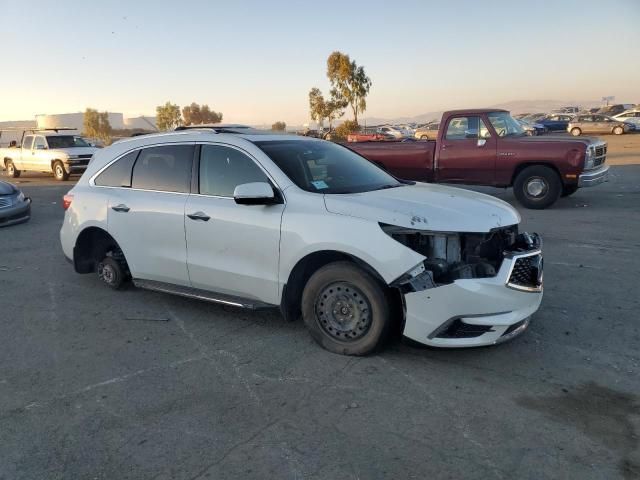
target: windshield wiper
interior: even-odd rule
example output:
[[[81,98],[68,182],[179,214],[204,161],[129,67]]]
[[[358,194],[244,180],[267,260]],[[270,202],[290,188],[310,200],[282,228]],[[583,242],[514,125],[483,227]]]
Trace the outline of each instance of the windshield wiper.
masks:
[[[394,188],[399,187],[404,185],[400,184],[390,184],[384,185],[376,189],[376,190],[380,190]]]

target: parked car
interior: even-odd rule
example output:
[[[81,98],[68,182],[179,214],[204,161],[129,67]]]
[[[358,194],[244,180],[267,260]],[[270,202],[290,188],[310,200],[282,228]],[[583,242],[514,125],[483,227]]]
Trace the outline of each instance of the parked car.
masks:
[[[605,164],[607,144],[600,140],[546,136],[542,137],[528,137],[520,125],[505,110],[481,109],[448,111],[443,114],[436,142],[367,142],[347,145],[353,150],[381,166],[397,177],[412,180],[440,183],[453,183],[483,185],[498,187],[513,187],[515,196],[521,204],[528,208],[546,208],[554,204],[559,197],[573,194],[581,187],[592,186],[607,180],[609,167]]]
[[[537,123],[541,125],[548,131],[554,132],[555,131],[565,131],[569,122],[573,117],[572,115],[560,114],[552,114],[536,120],[536,124]]]
[[[387,136],[390,136],[398,139],[407,138],[411,135],[406,131],[398,127],[390,126],[382,126],[377,128],[377,133]]]
[[[533,136],[540,135],[544,134],[547,130],[544,126],[538,123],[534,123],[521,119],[516,120],[522,127],[528,136]]]
[[[607,116],[613,116],[623,112],[630,109],[634,108],[634,104],[613,104],[615,105],[610,105],[600,108],[596,113]]]
[[[580,112],[581,111],[581,107],[577,106],[565,106],[558,109],[554,109],[551,113],[556,114],[567,114],[574,115]]]
[[[548,115],[545,113],[532,113],[520,118],[528,122],[537,122],[541,119],[546,117]]]
[[[634,123],[619,121],[609,116],[597,115],[580,115],[575,118],[568,124],[567,129],[573,136],[578,136],[584,133],[603,134],[614,134],[619,135],[635,130]]]
[[[612,117],[614,120],[627,123],[632,123],[636,130],[640,130],[640,109],[632,109],[616,115]]]
[[[491,196],[456,188],[400,181],[343,146],[321,140],[295,136],[243,133],[216,133],[212,130],[149,135],[122,141],[98,152],[77,184],[63,198],[65,214],[60,236],[63,252],[78,273],[95,272],[108,287],[118,288],[130,277],[136,286],[241,307],[278,307],[288,320],[302,317],[313,338],[326,349],[343,354],[364,355],[381,345],[394,325],[402,328],[405,336],[430,346],[467,347],[500,343],[524,332],[541,301],[543,280],[541,242],[536,234],[518,233],[519,213],[508,204]]]
[[[31,199],[27,197],[14,185],[8,182],[0,181],[0,227],[3,227],[29,221],[31,212]]]
[[[434,140],[436,139],[440,124],[439,122],[432,122],[416,129],[415,134],[415,138],[423,140]]]
[[[20,148],[8,148],[0,149],[0,157],[9,177],[18,178],[22,171],[53,172],[55,178],[60,181],[67,180],[71,174],[84,172],[92,156],[98,149],[90,146],[84,139],[77,135],[61,133],[57,130],[28,130],[23,133]]]

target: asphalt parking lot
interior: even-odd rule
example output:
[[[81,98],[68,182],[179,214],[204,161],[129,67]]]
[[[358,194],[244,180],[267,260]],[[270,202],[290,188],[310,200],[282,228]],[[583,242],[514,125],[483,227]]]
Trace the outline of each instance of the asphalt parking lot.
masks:
[[[33,218],[29,223],[0,230],[0,479],[150,479],[251,478],[376,479],[389,478],[606,479],[640,477],[640,293],[637,278],[640,262],[640,165],[613,166],[610,183],[582,190],[545,211],[521,210],[524,230],[540,232],[545,241],[545,298],[528,332],[512,342],[495,347],[466,350],[436,350],[394,340],[381,354],[360,359],[327,353],[314,343],[300,322],[287,323],[275,312],[250,312],[131,288],[118,293],[103,287],[93,275],[76,275],[61,253],[58,234],[63,214],[60,197],[71,187],[41,175],[22,176],[20,186],[33,200]],[[511,191],[485,190],[515,204]]]

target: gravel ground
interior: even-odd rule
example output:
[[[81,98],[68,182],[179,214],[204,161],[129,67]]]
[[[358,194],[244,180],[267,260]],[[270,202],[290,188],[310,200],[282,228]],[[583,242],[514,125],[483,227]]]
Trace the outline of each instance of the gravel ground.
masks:
[[[62,218],[61,197],[69,187],[41,175],[23,176],[21,186],[33,199],[33,218],[29,223],[0,230],[0,479],[167,479],[232,478],[395,479],[406,478],[631,479],[640,477],[640,290],[637,279],[640,262],[640,165],[613,167],[610,183],[581,191],[545,211],[521,210],[524,229],[541,233],[545,241],[545,299],[528,332],[512,342],[495,347],[466,350],[423,349],[399,340],[374,357],[352,358],[329,354],[314,343],[300,322],[287,323],[275,312],[249,312],[131,288],[119,293],[103,287],[93,275],[76,275],[63,258],[57,237]],[[482,189],[515,204],[511,191]]]

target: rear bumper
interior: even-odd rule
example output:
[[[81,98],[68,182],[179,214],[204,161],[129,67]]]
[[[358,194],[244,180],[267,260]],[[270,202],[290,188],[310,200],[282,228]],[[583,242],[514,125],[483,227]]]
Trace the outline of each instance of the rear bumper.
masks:
[[[31,199],[27,197],[23,203],[6,208],[0,209],[0,227],[3,227],[17,224],[25,222],[29,220],[31,215]]]
[[[579,187],[588,187],[597,185],[604,182],[608,181],[609,169],[609,165],[604,165],[599,168],[595,170],[582,173],[579,177],[578,184]]]
[[[528,326],[531,317],[539,308],[542,298],[542,283],[539,288],[528,291],[516,288],[509,282],[518,255],[504,260],[496,277],[456,280],[454,283],[422,291],[405,294],[406,316],[404,335],[413,340],[430,346],[441,347],[472,347],[492,345],[506,341],[524,332]]]

